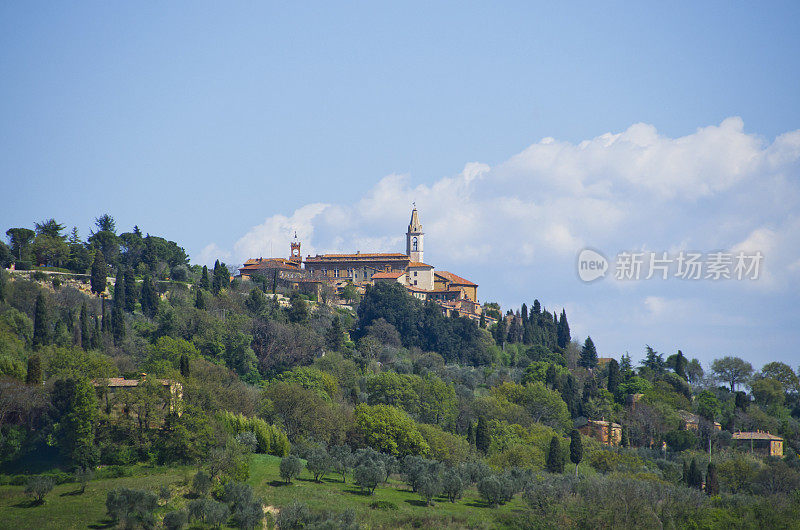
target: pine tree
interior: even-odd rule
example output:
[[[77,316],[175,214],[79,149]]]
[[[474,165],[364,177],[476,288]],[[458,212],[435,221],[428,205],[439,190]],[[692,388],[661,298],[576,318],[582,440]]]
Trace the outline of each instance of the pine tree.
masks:
[[[570,434],[570,458],[571,462],[575,464],[575,468],[576,478],[578,477],[578,465],[581,461],[583,457],[583,452],[581,436],[578,430],[573,429]]]
[[[49,344],[50,335],[47,303],[43,293],[40,291],[36,299],[34,314],[34,325],[32,347],[36,349]]]
[[[85,350],[90,349],[91,345],[91,338],[89,325],[88,312],[87,306],[85,302],[82,305],[80,316],[80,327],[81,347]]]
[[[633,374],[632,363],[630,355],[626,351],[626,353],[622,355],[620,365],[620,372],[623,380],[628,380]]]
[[[106,288],[107,268],[104,256],[102,251],[97,250],[94,259],[91,270],[91,278],[90,283],[92,292],[98,295],[105,291]]]
[[[137,293],[135,277],[132,269],[127,269],[124,274],[125,298],[125,312],[134,313],[137,300]]]
[[[478,420],[475,436],[475,443],[476,447],[481,453],[485,454],[488,452],[491,442],[490,436],[487,423],[484,417],[480,417]]]
[[[182,377],[188,378],[190,374],[190,368],[188,354],[187,356],[185,353],[180,356],[180,372]]]
[[[552,473],[563,473],[565,463],[561,449],[560,441],[558,435],[554,435],[551,440],[547,456],[546,463],[547,470]]]
[[[43,377],[41,359],[38,355],[34,354],[28,359],[27,366],[26,384],[33,385],[37,385],[41,384]]]
[[[591,337],[587,337],[582,348],[580,357],[577,365],[590,369],[594,369],[597,365],[598,361],[596,349]]]
[[[333,351],[337,351],[343,346],[343,329],[340,318],[337,314],[333,319],[329,328],[326,333],[326,342],[328,347]]]
[[[708,466],[706,474],[706,485],[705,490],[708,495],[717,495],[719,492],[719,483],[716,468],[712,461]]]
[[[571,339],[570,330],[565,311],[563,308],[557,327],[557,343],[559,347],[564,348],[568,345]]]
[[[197,289],[196,287],[195,309],[196,308],[200,310],[204,310],[206,307],[202,289],[198,287]]]
[[[202,289],[209,290],[211,289],[211,283],[209,278],[209,274],[208,267],[204,265],[202,271],[199,283],[199,287]]]
[[[608,375],[607,390],[613,394],[616,395],[617,390],[621,381],[621,377],[619,364],[615,359],[611,359],[608,364]]]

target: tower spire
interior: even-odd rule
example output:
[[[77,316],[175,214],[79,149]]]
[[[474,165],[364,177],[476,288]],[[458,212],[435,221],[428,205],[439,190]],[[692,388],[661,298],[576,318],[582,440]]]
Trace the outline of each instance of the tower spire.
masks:
[[[423,241],[424,235],[422,225],[419,219],[419,215],[414,202],[407,233],[407,243],[406,254],[412,262],[423,262]]]

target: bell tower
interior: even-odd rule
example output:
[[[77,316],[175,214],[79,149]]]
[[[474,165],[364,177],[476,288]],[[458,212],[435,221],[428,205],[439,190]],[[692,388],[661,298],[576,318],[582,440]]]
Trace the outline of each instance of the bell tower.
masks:
[[[302,263],[302,257],[300,251],[300,246],[301,248],[300,242],[297,237],[297,233],[295,232],[293,241],[290,244],[291,251],[290,252],[290,261],[298,264]]]
[[[420,223],[417,209],[414,205],[411,215],[411,217],[406,236],[407,238],[406,254],[412,262],[423,262],[423,247],[424,235],[421,223]]]

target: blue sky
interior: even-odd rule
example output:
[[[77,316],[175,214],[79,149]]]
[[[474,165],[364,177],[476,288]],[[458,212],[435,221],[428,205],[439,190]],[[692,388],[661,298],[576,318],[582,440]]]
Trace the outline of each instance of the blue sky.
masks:
[[[53,217],[87,235],[93,217],[109,211],[124,231],[134,225],[182,243],[196,262],[240,262],[252,255],[284,254],[293,229],[303,237],[304,251],[400,250],[411,201],[417,200],[426,232],[426,261],[479,282],[481,298],[515,306],[538,297],[547,307],[566,307],[575,336],[591,334],[602,354],[640,357],[646,343],[667,354],[679,349],[706,362],[721,355],[740,355],[759,365],[774,358],[798,365],[800,244],[800,36],[796,30],[800,3],[574,3],[559,6],[531,3],[248,3],[82,3],[78,5],[29,2],[0,4],[0,175],[4,189],[0,220],[3,229]],[[611,257],[621,250],[671,251],[764,250],[764,277],[756,282],[660,281],[581,283],[575,272],[576,253],[588,245]]]

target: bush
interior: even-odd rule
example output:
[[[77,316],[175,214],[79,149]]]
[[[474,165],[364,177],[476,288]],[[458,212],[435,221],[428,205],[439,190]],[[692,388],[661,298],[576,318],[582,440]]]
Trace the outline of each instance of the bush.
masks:
[[[399,509],[397,505],[391,501],[379,500],[380,501],[375,501],[369,504],[369,508],[373,509],[391,511],[396,511]]]
[[[492,475],[480,480],[477,487],[480,495],[491,507],[495,507],[500,504],[504,496],[503,487],[500,480],[497,476]]]
[[[48,278],[46,274],[38,270],[33,273],[32,277],[34,281],[44,281]]]
[[[287,484],[290,484],[292,479],[298,476],[302,469],[302,464],[299,458],[291,454],[290,456],[284,457],[281,461],[279,469],[281,478],[283,478]]]
[[[193,479],[192,484],[192,491],[196,494],[200,496],[205,496],[211,488],[212,483],[212,479],[205,471],[201,470],[196,473]]]
[[[45,496],[54,488],[55,482],[52,478],[43,476],[33,476],[28,479],[24,493],[33,495],[36,502],[43,505]]]
[[[183,528],[188,522],[188,515],[186,511],[182,510],[179,510],[166,513],[163,520],[163,524],[166,529],[171,530],[179,530]]]
[[[118,487],[107,494],[106,505],[108,515],[115,521],[119,522],[123,527],[133,527],[140,526],[151,527],[155,525],[154,511],[158,505],[158,500],[156,495],[145,490],[139,490],[122,487]]]

